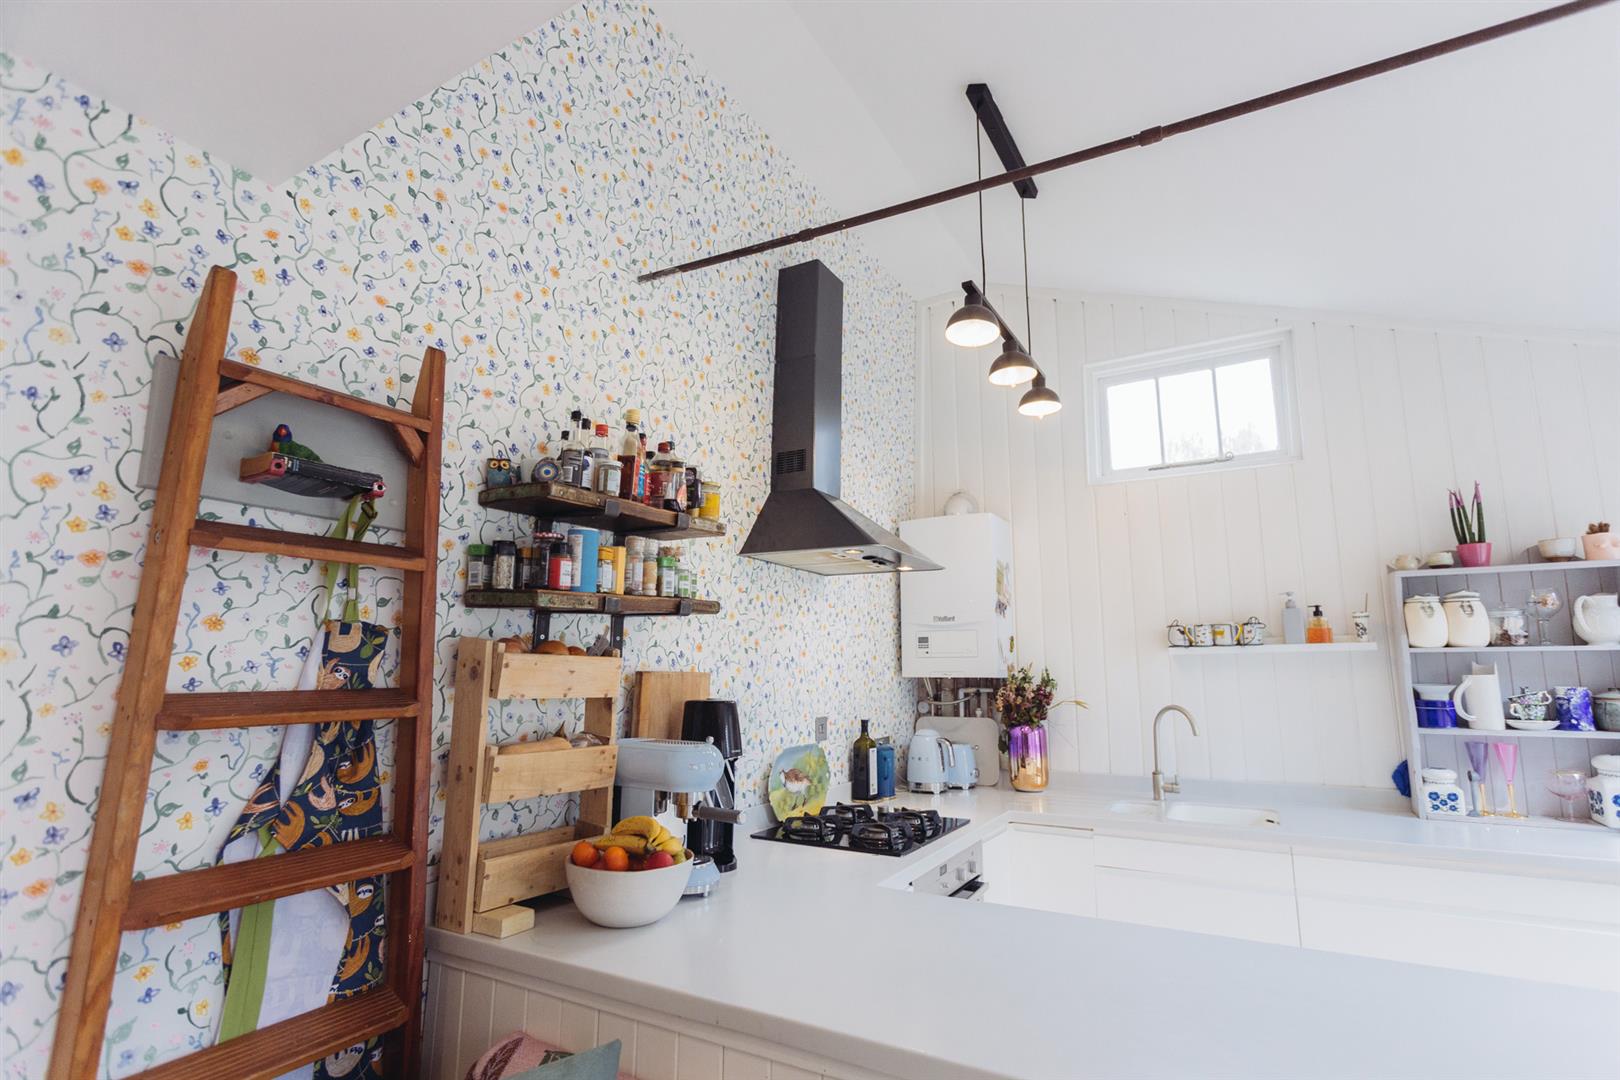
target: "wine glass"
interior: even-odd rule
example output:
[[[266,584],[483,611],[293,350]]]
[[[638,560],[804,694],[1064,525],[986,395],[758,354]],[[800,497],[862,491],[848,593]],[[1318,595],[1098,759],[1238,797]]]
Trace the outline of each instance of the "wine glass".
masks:
[[[1539,631],[1539,644],[1544,645],[1552,644],[1549,638],[1548,621],[1562,609],[1563,603],[1557,591],[1551,588],[1533,589],[1529,597],[1529,605],[1537,620]]]
[[[1577,805],[1586,801],[1586,791],[1587,775],[1584,769],[1564,769],[1553,772],[1548,783],[1548,790],[1562,801],[1562,819],[1568,821],[1577,821],[1576,809]]]
[[[1513,743],[1492,743],[1492,748],[1504,774],[1507,810],[1498,812],[1498,816],[1510,818],[1522,818],[1527,816],[1519,811],[1516,804],[1514,781],[1518,757],[1518,746]]]

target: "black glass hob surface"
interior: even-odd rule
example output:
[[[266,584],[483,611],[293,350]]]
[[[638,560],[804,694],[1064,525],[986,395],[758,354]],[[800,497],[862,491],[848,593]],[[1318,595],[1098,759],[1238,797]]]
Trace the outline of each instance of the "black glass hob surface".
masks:
[[[908,854],[967,824],[970,819],[943,817],[935,810],[916,810],[869,805],[841,803],[825,807],[817,814],[794,817],[764,830],[751,834],[753,838],[808,847],[816,847],[892,856]]]

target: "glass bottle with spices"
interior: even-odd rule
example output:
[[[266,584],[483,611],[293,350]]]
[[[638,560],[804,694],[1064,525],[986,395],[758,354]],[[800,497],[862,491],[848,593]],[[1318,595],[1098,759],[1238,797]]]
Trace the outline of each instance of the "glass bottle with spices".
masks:
[[[547,570],[547,587],[554,590],[571,591],[574,583],[573,562],[569,542],[561,534],[551,533],[553,539],[550,543]]]
[[[617,460],[620,466],[619,482],[616,494],[621,498],[629,500],[639,500],[644,487],[644,477],[641,473],[643,460],[642,455],[644,439],[639,430],[640,420],[640,410],[631,408],[625,411],[625,433],[620,445]]]
[[[701,484],[701,493],[702,497],[698,510],[698,516],[710,521],[718,521],[721,516],[721,485],[717,482],[704,480]]]
[[[668,598],[679,597],[679,562],[677,549],[672,545],[663,545],[659,547],[658,566],[658,596]]]
[[[510,591],[516,587],[516,571],[517,549],[515,542],[507,540],[495,542],[493,549],[493,568],[491,576],[491,588]]]
[[[658,465],[664,477],[660,486],[662,508],[675,512],[684,512],[687,506],[685,477],[686,473],[685,463],[676,454],[673,440],[661,444],[661,450],[665,455]]]
[[[489,587],[491,568],[491,548],[486,544],[469,544],[466,549],[466,588],[471,589],[484,589]]]
[[[658,506],[661,500],[658,491],[660,481],[657,477],[655,455],[654,451],[646,448],[643,452],[643,489],[640,501],[647,505]]]
[[[561,483],[579,486],[583,447],[572,441],[572,435],[582,419],[581,410],[575,409],[570,414],[569,424],[564,426],[562,430],[558,457],[559,473],[558,478]]]
[[[685,489],[685,503],[687,510],[696,511],[701,505],[701,484],[698,469],[693,465],[688,465],[685,469],[684,479]]]
[[[531,582],[533,551],[532,547],[526,545],[518,547],[514,568],[514,588],[520,590],[536,587]]]
[[[609,494],[617,494],[617,477],[615,477],[613,490],[609,491],[604,487],[605,479],[604,475],[610,462],[617,464],[612,457],[608,443],[609,428],[606,423],[594,424],[594,432],[587,454],[591,460],[592,490]]]
[[[578,486],[588,491],[594,490],[595,476],[595,467],[601,456],[600,449],[592,446],[594,426],[589,418],[582,416],[579,427],[579,439],[581,446]]]
[[[643,547],[641,588],[643,595],[652,596],[659,595],[660,566],[659,561],[659,545],[650,540],[646,540]]]
[[[625,568],[623,586],[624,593],[628,595],[640,595],[644,556],[643,552],[646,541],[644,537],[637,535],[632,535],[625,538]]]

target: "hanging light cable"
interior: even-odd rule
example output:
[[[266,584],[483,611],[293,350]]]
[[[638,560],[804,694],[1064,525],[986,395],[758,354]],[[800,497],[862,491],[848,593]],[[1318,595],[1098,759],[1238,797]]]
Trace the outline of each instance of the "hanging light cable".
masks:
[[[1016,340],[1009,338],[1005,341],[1005,349],[992,364],[988,374],[989,381],[994,385],[1010,387],[1020,385],[1038,377],[1039,370],[1029,354]],[[1026,340],[1031,337],[1031,329],[1027,248],[1027,227],[1025,223],[1025,199],[1019,198],[1023,250],[1024,289],[1026,306]],[[1032,343],[1026,347],[1032,349]]]
[[[944,331],[947,341],[962,347],[975,348],[990,344],[1000,335],[1000,325],[994,313],[970,293],[965,295],[963,307],[954,312],[948,321]],[[978,219],[981,274],[978,285],[980,289],[987,288],[983,209],[983,193],[978,194]],[[974,120],[977,172],[981,182],[983,177],[982,162],[982,141],[979,121],[976,115]]]
[[[1062,406],[1058,395],[1047,387],[1044,374],[1036,370],[1031,388],[1021,397],[1017,410],[1023,415],[1034,417],[1038,419],[1057,412]],[[1027,252],[1027,228],[1024,215],[1024,200],[1020,199],[1020,207],[1023,238],[1024,282],[1026,310],[1026,338],[1029,342],[1029,348],[1033,349],[1032,339],[1033,335]]]

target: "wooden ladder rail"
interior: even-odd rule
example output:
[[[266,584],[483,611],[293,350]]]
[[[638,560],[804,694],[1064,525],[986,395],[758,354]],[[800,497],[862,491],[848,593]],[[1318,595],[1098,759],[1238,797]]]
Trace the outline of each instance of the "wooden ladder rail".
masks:
[[[387,1032],[388,1076],[413,1076],[419,1056],[435,607],[437,526],[445,359],[442,350],[427,348],[409,414],[223,360],[237,275],[216,266],[209,273],[187,333],[132,625],[47,1075],[52,1080],[95,1080],[101,1059],[121,933],[376,874],[390,874],[385,981],[365,992],[147,1070],[142,1078],[270,1078],[353,1044]],[[134,859],[158,730],[200,730],[277,723],[317,723],[370,718],[396,720],[393,834],[298,853],[135,881]],[[170,695],[165,690],[190,549],[192,545],[316,558],[372,559],[404,569],[403,642],[399,690]],[[213,416],[276,390],[292,393],[390,423],[410,461],[404,549],[226,526],[196,518]]]

